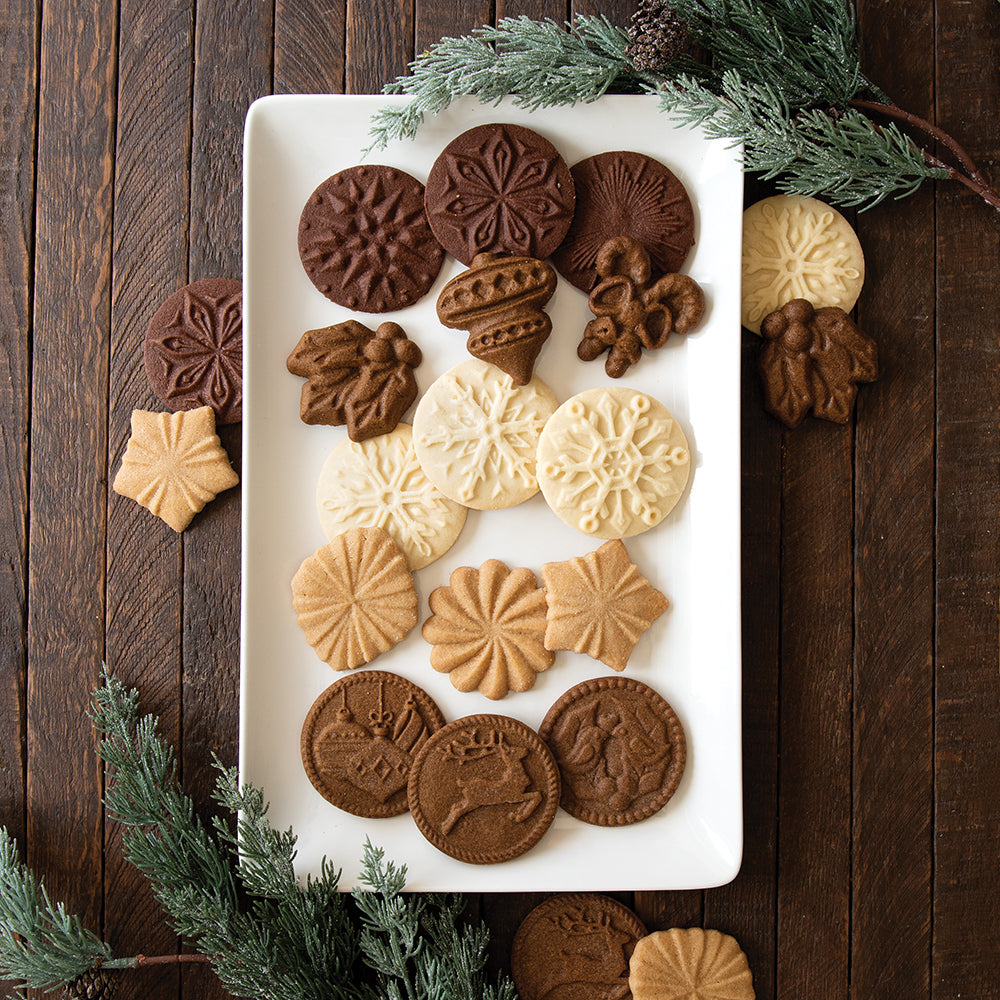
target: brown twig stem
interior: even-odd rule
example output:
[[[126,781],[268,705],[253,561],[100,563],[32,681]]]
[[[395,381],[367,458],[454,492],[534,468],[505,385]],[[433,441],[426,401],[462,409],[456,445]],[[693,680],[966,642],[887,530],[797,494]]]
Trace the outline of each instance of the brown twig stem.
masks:
[[[989,186],[963,174],[931,154],[925,153],[925,160],[929,165],[942,168],[948,171],[950,179],[956,180],[980,196],[989,204],[996,209],[1000,210],[1000,194]]]
[[[127,958],[113,959],[99,963],[100,967],[108,969],[119,969],[136,968],[148,966],[187,963],[206,963],[210,961],[208,956],[195,953],[186,953],[151,956],[140,954]]]

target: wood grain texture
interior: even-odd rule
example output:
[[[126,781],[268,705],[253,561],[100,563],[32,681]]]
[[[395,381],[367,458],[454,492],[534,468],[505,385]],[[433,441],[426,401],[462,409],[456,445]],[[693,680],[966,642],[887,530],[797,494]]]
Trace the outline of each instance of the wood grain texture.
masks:
[[[561,23],[569,19],[571,15],[571,0],[496,0],[496,18],[525,16],[534,19],[550,18]]]
[[[274,15],[274,93],[345,93],[346,0],[331,3],[326,0],[276,0]]]
[[[347,0],[345,93],[354,94],[377,93],[388,83],[396,77],[404,74],[407,66],[414,56],[414,0]]]
[[[468,0],[456,10],[455,4],[444,0],[426,0],[416,5],[415,16],[414,51],[419,54],[443,37],[453,37],[463,35],[491,22],[491,17],[493,4],[488,0]]]

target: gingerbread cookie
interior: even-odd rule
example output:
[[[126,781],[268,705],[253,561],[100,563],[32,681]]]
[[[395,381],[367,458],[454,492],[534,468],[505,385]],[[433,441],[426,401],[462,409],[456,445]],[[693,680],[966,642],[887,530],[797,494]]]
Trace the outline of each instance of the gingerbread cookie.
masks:
[[[379,313],[411,306],[431,288],[445,256],[428,225],[424,210],[424,188],[414,177],[397,168],[381,165],[363,165],[347,168],[324,181],[311,194],[301,214],[298,232],[299,253],[306,273],[319,291],[337,304],[362,312]]]
[[[561,244],[573,218],[575,201],[573,176],[557,150],[548,140],[529,129],[514,124],[487,124],[465,131],[446,146],[433,165],[426,183],[425,202],[429,225],[443,248],[467,266],[478,253],[487,252],[545,259]]]
[[[634,1000],[676,1000],[681,997],[691,1000],[755,1000],[752,976],[746,956],[735,939],[716,930],[695,927],[686,929],[676,928],[652,933],[637,943],[630,960],[629,986]]]
[[[444,717],[429,695],[416,685],[398,675],[383,671],[366,671],[335,682],[322,693],[309,710],[301,732],[300,747],[303,764],[310,782],[326,800],[352,814],[371,818],[397,815],[407,811],[407,783],[412,761],[432,733],[444,725]]]

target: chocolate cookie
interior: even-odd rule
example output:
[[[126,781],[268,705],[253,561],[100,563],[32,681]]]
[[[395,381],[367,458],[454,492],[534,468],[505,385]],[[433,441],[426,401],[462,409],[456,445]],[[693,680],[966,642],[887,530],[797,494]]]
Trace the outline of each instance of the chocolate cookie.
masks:
[[[551,752],[532,729],[513,718],[496,715],[476,715],[455,720],[436,732],[421,749],[411,770],[408,788],[410,810],[421,833],[440,851],[465,863],[490,864],[511,860],[535,846],[552,823],[559,801],[559,772]]]
[[[427,223],[424,208],[424,189],[420,182],[402,170],[382,165],[363,165],[345,169],[322,182],[310,196],[301,214],[297,240],[303,267],[318,290],[339,305],[365,312],[380,313],[411,306],[431,288],[445,257]]]
[[[511,974],[521,1000],[549,1000],[553,997],[585,997],[589,1000],[626,1000],[629,996],[629,962],[637,942],[647,934],[646,929],[634,912],[612,898],[595,893],[572,893],[550,897],[532,910],[521,923],[515,935],[511,952]]]
[[[449,143],[432,166],[426,185],[425,202],[429,224],[442,247],[467,266],[482,251],[546,259],[561,243],[574,216],[574,177],[553,144],[530,129],[510,124],[487,124],[468,130]]]
[[[168,297],[151,319],[144,341],[144,365],[150,387],[167,408],[175,412],[209,405],[214,410],[218,425],[240,422],[242,415],[242,282],[226,278],[211,278],[189,284]]]
[[[684,185],[664,164],[641,153],[625,151],[600,153],[577,163],[572,169],[576,191],[577,207],[573,223],[561,245],[552,255],[552,262],[561,275],[588,294],[600,280],[596,264],[600,249],[610,238],[629,236],[641,243],[649,253],[654,276],[679,272],[694,242],[694,211]]]
[[[682,725],[668,702],[646,685],[630,678],[615,676],[586,681],[570,689],[549,709],[538,732],[556,757],[562,780],[562,807],[574,817],[598,826],[621,826],[640,821],[657,812],[672,797],[680,781],[686,760],[686,746]]]
[[[336,681],[319,696],[310,709],[302,728],[300,746],[304,767],[311,783],[327,801],[354,815],[373,818],[398,815],[407,811],[407,782],[414,758],[434,731],[444,725],[444,717],[432,699],[421,688],[402,677],[386,671],[369,671]]]

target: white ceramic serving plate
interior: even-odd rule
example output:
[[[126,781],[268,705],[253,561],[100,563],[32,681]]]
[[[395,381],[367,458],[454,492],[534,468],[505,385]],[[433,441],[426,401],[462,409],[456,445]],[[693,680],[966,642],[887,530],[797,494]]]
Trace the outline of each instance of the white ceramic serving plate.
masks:
[[[325,177],[361,161],[371,114],[388,100],[377,96],[276,96],[257,101],[249,111],[245,133],[243,557],[240,764],[241,779],[263,787],[274,825],[297,832],[299,873],[318,872],[323,855],[343,870],[343,888],[355,884],[365,837],[408,868],[410,889],[487,891],[681,889],[725,884],[738,871],[742,847],[740,679],[739,323],[742,181],[737,150],[671,123],[648,97],[612,96],[591,104],[528,113],[507,102],[495,107],[465,100],[426,122],[415,141],[398,142],[366,159],[406,169],[423,182],[441,149],[460,132],[485,122],[508,121],[531,127],[553,142],[569,165],[600,151],[638,150],[665,162],[685,183],[696,208],[696,246],[684,269],[703,286],[709,308],[699,330],[649,354],[618,383],[606,378],[601,361],[582,363],[575,349],[590,316],[585,295],[562,280],[548,307],[555,328],[535,367],[561,400],[592,385],[625,384],[650,393],[666,404],[687,433],[694,463],[690,489],[664,523],[626,543],[639,568],[672,604],[638,644],[625,673],[654,687],[673,705],[686,729],[689,759],[680,787],[666,807],[642,823],[615,829],[592,827],[561,812],[536,848],[503,866],[475,866],[452,860],[426,842],[408,815],[378,820],[359,819],[328,804],[311,786],[299,759],[301,722],[316,697],[339,676],[317,657],[300,632],[291,606],[289,581],[302,560],[325,542],[315,510],[315,484],[323,461],[346,429],[303,425],[298,417],[302,380],[287,373],[285,359],[305,330],[346,320],[350,314],[318,293],[302,269],[297,250],[297,221],[307,197]],[[587,553],[601,543],[563,525],[539,496],[501,512],[471,511],[459,541],[442,559],[415,574],[422,621],[428,614],[427,597],[459,565],[477,566],[490,557],[538,571],[541,563]],[[417,629],[372,666],[405,675],[431,694],[448,719],[487,711],[512,715],[536,728],[555,699],[581,680],[612,673],[601,662],[563,651],[533,689],[493,703],[478,693],[461,693],[429,665],[429,649]],[[387,318],[400,323],[425,354],[416,374],[421,390],[466,355],[463,333],[443,329],[434,307],[441,288],[463,268],[449,256],[432,290],[418,304],[397,313],[358,317],[373,328]]]

